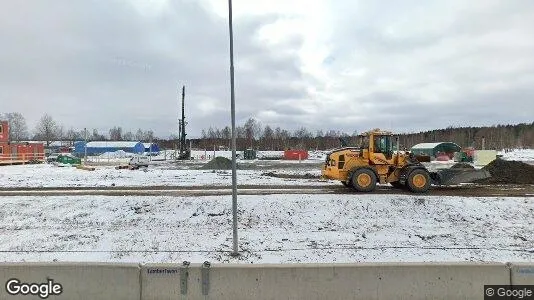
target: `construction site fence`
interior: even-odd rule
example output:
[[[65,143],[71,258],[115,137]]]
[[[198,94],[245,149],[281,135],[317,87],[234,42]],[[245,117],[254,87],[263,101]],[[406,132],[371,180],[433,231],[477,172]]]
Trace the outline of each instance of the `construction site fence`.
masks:
[[[10,161],[15,162],[19,162],[39,161],[45,161],[46,157],[45,153],[12,153],[10,154],[0,154],[0,161],[8,162]]]
[[[3,287],[0,291],[0,299],[94,299],[137,299],[141,300],[156,299],[343,299],[482,299],[490,293],[497,295],[506,291],[489,285],[509,286],[514,285],[534,285],[534,263],[372,263],[338,264],[227,264],[191,264],[184,262],[179,264],[55,263],[0,263],[0,280]]]

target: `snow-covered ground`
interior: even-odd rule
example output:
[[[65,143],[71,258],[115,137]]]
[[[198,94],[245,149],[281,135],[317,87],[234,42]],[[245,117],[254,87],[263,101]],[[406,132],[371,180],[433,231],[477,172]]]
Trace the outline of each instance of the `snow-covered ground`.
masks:
[[[91,163],[114,163],[119,164],[128,162],[130,158],[136,154],[125,152],[121,150],[114,152],[107,152],[100,155],[87,157],[87,161]],[[208,161],[216,157],[224,157],[230,159],[232,158],[231,151],[193,150],[191,156],[193,160],[202,161]],[[151,156],[151,160],[157,161],[168,160],[172,160],[172,156],[175,152],[175,150],[163,150],[157,153],[150,155],[147,152],[143,155]],[[258,151],[257,154],[258,159],[279,159],[283,158],[284,151]],[[326,157],[327,151],[309,151],[309,156],[308,161],[315,161],[319,160],[323,161]],[[243,158],[243,151],[237,151],[236,153],[239,158]]]
[[[156,197],[65,196],[43,197],[1,197],[0,224],[0,261],[54,261],[179,262],[186,260],[199,263],[207,260],[213,262],[273,263],[304,262],[466,261],[532,262],[534,257],[534,218],[534,198],[490,198],[426,197],[410,195],[264,195],[264,196],[239,196],[239,244],[243,255],[236,260],[228,255],[232,245],[231,212],[231,196],[217,196],[190,198],[164,196]]]
[[[525,161],[534,162],[534,149],[512,149],[514,150],[508,152],[502,151],[498,153],[503,156],[501,157],[506,160]]]
[[[207,159],[211,159],[215,157],[224,157],[230,159],[232,158],[231,151],[193,150],[191,153],[192,158],[197,159],[203,160]],[[260,159],[265,158],[269,158],[273,159],[278,158],[282,158],[284,155],[284,151],[265,151],[257,151],[257,157]],[[325,160],[327,151],[308,151],[309,156],[309,160]],[[242,158],[243,156],[243,151],[237,151],[238,156]]]
[[[39,164],[37,165],[27,165],[5,166],[0,167],[0,187],[81,187],[130,186],[226,186],[231,185],[231,171],[193,170],[184,170],[168,169],[169,166],[152,166],[145,170],[131,170],[125,169],[117,170],[113,167],[100,166],[94,171],[88,171],[77,169],[73,167],[59,167],[49,164]],[[276,178],[260,175],[266,170],[238,170],[238,184],[255,185],[293,185],[328,184],[327,182],[316,179],[302,179],[298,180],[292,179]],[[320,168],[311,168],[293,172],[320,175]],[[333,181],[329,184],[338,184]],[[293,173],[287,171],[283,173]]]

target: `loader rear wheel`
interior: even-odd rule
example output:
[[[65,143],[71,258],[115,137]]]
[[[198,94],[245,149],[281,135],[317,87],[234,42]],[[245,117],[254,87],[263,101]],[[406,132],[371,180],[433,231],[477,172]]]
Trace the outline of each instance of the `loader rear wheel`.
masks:
[[[427,192],[430,186],[430,176],[428,172],[428,171],[421,169],[414,169],[408,176],[406,184],[410,191],[414,192],[415,193],[422,193]]]
[[[368,169],[357,169],[352,175],[351,179],[352,187],[356,190],[360,192],[370,192],[374,190],[376,186],[376,177],[373,171],[372,171]]]
[[[341,181],[344,186],[346,187],[350,187],[350,183],[349,183],[345,181]]]

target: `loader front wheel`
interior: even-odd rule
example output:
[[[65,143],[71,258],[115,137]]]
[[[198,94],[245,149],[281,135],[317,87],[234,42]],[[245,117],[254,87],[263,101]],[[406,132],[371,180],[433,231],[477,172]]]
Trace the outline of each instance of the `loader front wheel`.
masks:
[[[346,187],[350,187],[350,183],[349,183],[346,181],[341,181],[344,186]]]
[[[406,184],[410,191],[414,192],[415,193],[422,193],[427,192],[430,186],[430,176],[428,172],[428,171],[421,169],[414,169],[408,176]]]
[[[368,169],[357,169],[352,175],[351,179],[352,187],[356,190],[360,192],[370,192],[374,190],[376,186],[376,177],[373,171],[372,171]]]

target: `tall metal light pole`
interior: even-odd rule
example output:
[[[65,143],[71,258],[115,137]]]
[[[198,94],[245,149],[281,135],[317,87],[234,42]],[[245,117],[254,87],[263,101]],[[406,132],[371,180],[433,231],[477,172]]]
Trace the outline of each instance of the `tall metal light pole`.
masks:
[[[84,165],[86,165],[87,157],[87,128],[84,128]]]
[[[231,95],[231,116],[232,142],[231,141],[232,148],[232,204],[233,226],[233,249],[232,256],[239,256],[238,242],[237,219],[237,185],[236,162],[236,142],[235,119],[235,104],[234,81],[234,70],[233,47],[233,37],[232,14],[232,0],[228,0],[229,14],[229,27],[230,49],[230,73]]]

